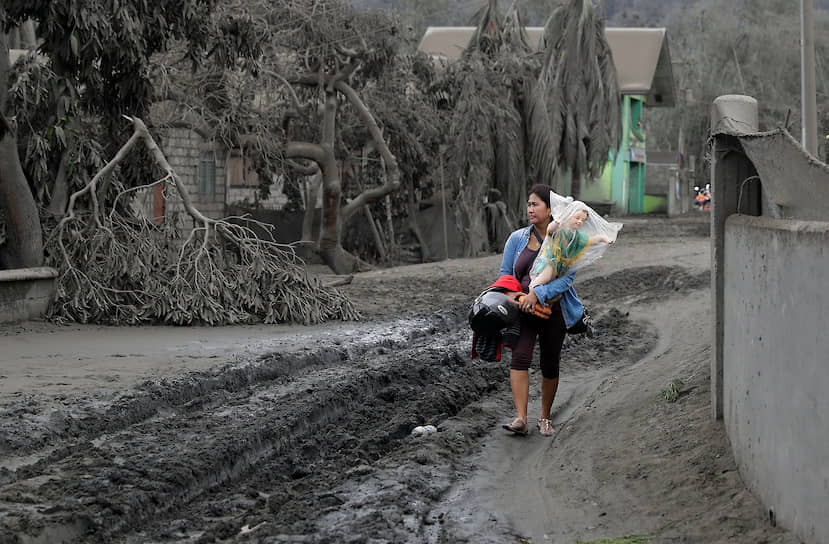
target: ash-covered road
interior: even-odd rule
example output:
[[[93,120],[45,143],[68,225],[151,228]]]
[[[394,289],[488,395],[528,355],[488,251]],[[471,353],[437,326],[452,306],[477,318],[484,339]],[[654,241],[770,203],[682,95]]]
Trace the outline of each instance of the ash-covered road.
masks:
[[[62,398],[59,407],[38,403],[37,396],[1,406],[0,451],[6,460],[0,473],[0,542],[452,542],[462,540],[433,508],[470,472],[469,459],[512,409],[508,390],[508,361],[486,362],[469,358],[470,334],[466,324],[467,303],[452,308],[357,326],[336,338],[325,335],[300,347],[218,367],[210,372],[188,372],[172,378],[148,381],[111,398]],[[707,287],[708,276],[671,266],[636,268],[586,280],[577,286],[596,317],[599,335],[591,340],[575,336],[563,354],[562,378],[588,380],[637,362],[657,341],[651,328],[627,318],[625,304]],[[511,529],[495,525],[478,536],[499,542]],[[412,436],[413,427],[433,423],[439,432],[424,436]]]

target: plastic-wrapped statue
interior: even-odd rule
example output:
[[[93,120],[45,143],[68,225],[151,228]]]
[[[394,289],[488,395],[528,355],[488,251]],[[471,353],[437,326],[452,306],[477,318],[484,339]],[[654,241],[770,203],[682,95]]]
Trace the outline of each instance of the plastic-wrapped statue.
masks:
[[[608,222],[591,208],[581,201],[575,201],[570,197],[565,198],[552,192],[550,198],[553,220],[548,227],[547,234],[531,271],[532,280],[530,286],[542,285],[571,271],[577,270],[597,260],[610,244],[614,243],[623,224]]]

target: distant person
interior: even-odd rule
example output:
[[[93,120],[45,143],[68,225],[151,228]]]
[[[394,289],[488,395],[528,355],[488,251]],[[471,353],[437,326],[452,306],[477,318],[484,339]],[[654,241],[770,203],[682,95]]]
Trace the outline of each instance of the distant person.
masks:
[[[699,211],[705,211],[710,209],[711,198],[710,191],[710,185],[706,185],[705,189],[701,189],[698,187],[694,187],[697,192],[695,199],[695,205],[698,207]]]

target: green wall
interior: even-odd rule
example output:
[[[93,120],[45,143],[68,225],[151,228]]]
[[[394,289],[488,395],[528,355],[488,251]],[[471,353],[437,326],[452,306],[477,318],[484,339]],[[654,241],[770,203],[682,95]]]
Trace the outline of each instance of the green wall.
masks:
[[[613,202],[617,215],[648,213],[662,205],[646,198],[644,193],[645,181],[646,158],[644,152],[646,145],[646,135],[641,123],[645,97],[632,95],[623,95],[621,106],[621,132],[618,150],[609,152],[609,159],[599,179],[581,182],[580,200],[597,203]],[[568,195],[572,185],[569,176],[559,178],[559,189]],[[631,148],[638,151],[636,155],[639,160],[632,160]]]
[[[650,195],[644,195],[643,204],[643,213],[666,213],[668,205],[667,201],[667,197]]]

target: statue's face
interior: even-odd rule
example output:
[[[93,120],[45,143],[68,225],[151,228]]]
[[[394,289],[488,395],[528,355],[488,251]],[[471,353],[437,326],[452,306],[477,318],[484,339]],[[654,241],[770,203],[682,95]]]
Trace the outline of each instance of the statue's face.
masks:
[[[581,228],[584,224],[588,217],[588,213],[585,209],[576,213],[569,221],[567,226],[573,230],[577,230]]]

